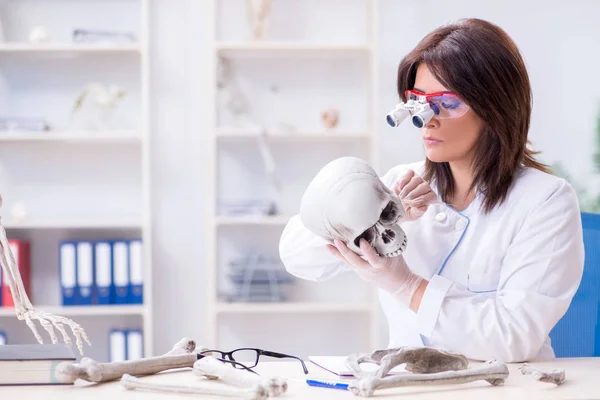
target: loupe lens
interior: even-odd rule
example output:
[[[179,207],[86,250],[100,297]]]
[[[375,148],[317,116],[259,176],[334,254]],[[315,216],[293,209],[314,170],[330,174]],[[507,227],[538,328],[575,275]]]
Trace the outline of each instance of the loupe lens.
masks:
[[[414,126],[420,129],[421,127],[422,129],[425,124],[425,123],[423,119],[420,115],[414,115],[412,118],[412,122]]]
[[[388,124],[392,127],[396,127],[396,122],[394,120],[391,115],[387,115],[386,119]]]
[[[431,119],[434,115],[434,111],[430,108],[428,106],[425,110],[418,113],[412,116],[412,122],[414,126],[420,129],[424,127]]]

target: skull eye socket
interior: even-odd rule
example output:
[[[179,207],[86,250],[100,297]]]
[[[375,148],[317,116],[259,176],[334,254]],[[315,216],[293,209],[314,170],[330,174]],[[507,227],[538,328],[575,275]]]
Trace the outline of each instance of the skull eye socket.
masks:
[[[356,247],[360,247],[360,239],[364,239],[370,244],[371,244],[375,237],[375,227],[371,227],[364,232],[360,235],[354,240],[354,243]]]
[[[392,201],[390,201],[386,206],[382,212],[380,216],[380,221],[383,223],[392,223],[396,221],[398,213],[398,210],[396,205],[397,204]]]

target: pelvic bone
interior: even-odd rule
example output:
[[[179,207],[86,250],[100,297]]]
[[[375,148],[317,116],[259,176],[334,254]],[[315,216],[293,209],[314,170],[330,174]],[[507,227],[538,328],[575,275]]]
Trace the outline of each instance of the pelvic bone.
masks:
[[[466,357],[460,354],[451,353],[428,347],[401,347],[382,350],[378,350],[371,353],[356,353],[347,357],[346,364],[355,377],[360,378],[372,376],[382,378],[386,376],[390,370],[399,365],[406,364],[405,370],[416,373],[432,373],[453,370],[465,370],[468,366],[468,361]],[[360,366],[361,363],[373,363],[381,366],[376,371],[370,372],[362,370]]]

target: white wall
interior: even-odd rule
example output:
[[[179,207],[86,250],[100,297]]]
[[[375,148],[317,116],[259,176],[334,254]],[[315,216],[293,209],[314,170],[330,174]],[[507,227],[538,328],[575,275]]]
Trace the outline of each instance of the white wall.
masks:
[[[380,88],[382,108],[382,113],[395,104],[397,97],[395,90],[396,68],[399,61],[426,34],[440,25],[463,17],[479,17],[500,25],[515,40],[525,59],[529,72],[534,94],[534,104],[530,137],[534,149],[542,151],[540,159],[548,164],[560,160],[577,176],[587,177],[592,170],[590,150],[594,145],[596,116],[600,107],[600,80],[597,75],[600,70],[600,53],[597,49],[600,38],[600,26],[597,19],[600,14],[600,3],[593,0],[578,0],[567,2],[555,0],[532,2],[515,0],[486,2],[471,0],[444,2],[425,0],[415,2],[391,0],[381,0],[381,51],[382,63]],[[418,133],[409,125],[400,132],[386,127],[382,120],[381,138],[382,162],[388,166],[418,158],[420,146]]]
[[[186,0],[182,1],[154,1],[152,11],[152,93],[152,138],[153,178],[152,201],[154,209],[153,220],[153,247],[155,323],[155,353],[163,353],[184,336],[196,339],[201,343],[203,333],[204,275],[202,268],[205,249],[202,245],[206,231],[205,203],[212,200],[203,196],[203,186],[212,171],[207,171],[205,137],[201,134],[211,128],[210,118],[206,118],[211,105],[211,99],[201,93],[209,84],[211,65],[204,60],[209,44],[210,15],[205,14],[204,2]],[[190,175],[196,177],[190,182]]]
[[[393,165],[418,160],[422,155],[418,132],[408,125],[398,129],[391,129],[385,125],[384,116],[398,102],[395,90],[396,66],[403,55],[411,49],[422,36],[441,24],[460,17],[477,16],[498,23],[515,39],[527,62],[534,90],[534,112],[530,137],[535,148],[542,151],[541,159],[549,163],[561,161],[585,183],[590,182],[591,154],[594,144],[595,115],[600,105],[600,79],[596,76],[600,68],[600,25],[597,20],[600,10],[600,2],[590,0],[530,2],[520,1],[485,2],[473,0],[446,2],[423,0],[416,2],[393,0],[380,0],[381,12],[380,129],[381,173]],[[205,198],[203,186],[212,175],[212,160],[208,158],[203,133],[212,128],[211,99],[205,94],[212,84],[209,74],[211,66],[205,59],[210,53],[208,35],[212,26],[206,2],[197,0],[155,1],[153,8],[153,147],[154,261],[156,345],[155,352],[163,352],[184,335],[196,338],[202,343],[204,288],[202,265],[207,216],[203,204],[213,200]],[[576,93],[576,103],[566,97]],[[194,183],[190,184],[189,174],[194,174]]]

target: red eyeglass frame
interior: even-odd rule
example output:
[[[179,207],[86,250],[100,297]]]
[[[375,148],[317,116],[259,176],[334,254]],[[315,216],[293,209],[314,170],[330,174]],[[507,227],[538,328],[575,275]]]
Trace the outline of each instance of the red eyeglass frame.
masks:
[[[417,96],[422,97],[424,96],[426,101],[429,102],[430,97],[444,96],[442,95],[455,97],[460,100],[459,96],[455,93],[454,92],[446,91],[437,92],[426,94],[422,93],[412,90],[405,90],[405,98],[409,99],[408,98],[408,94],[412,94]]]

